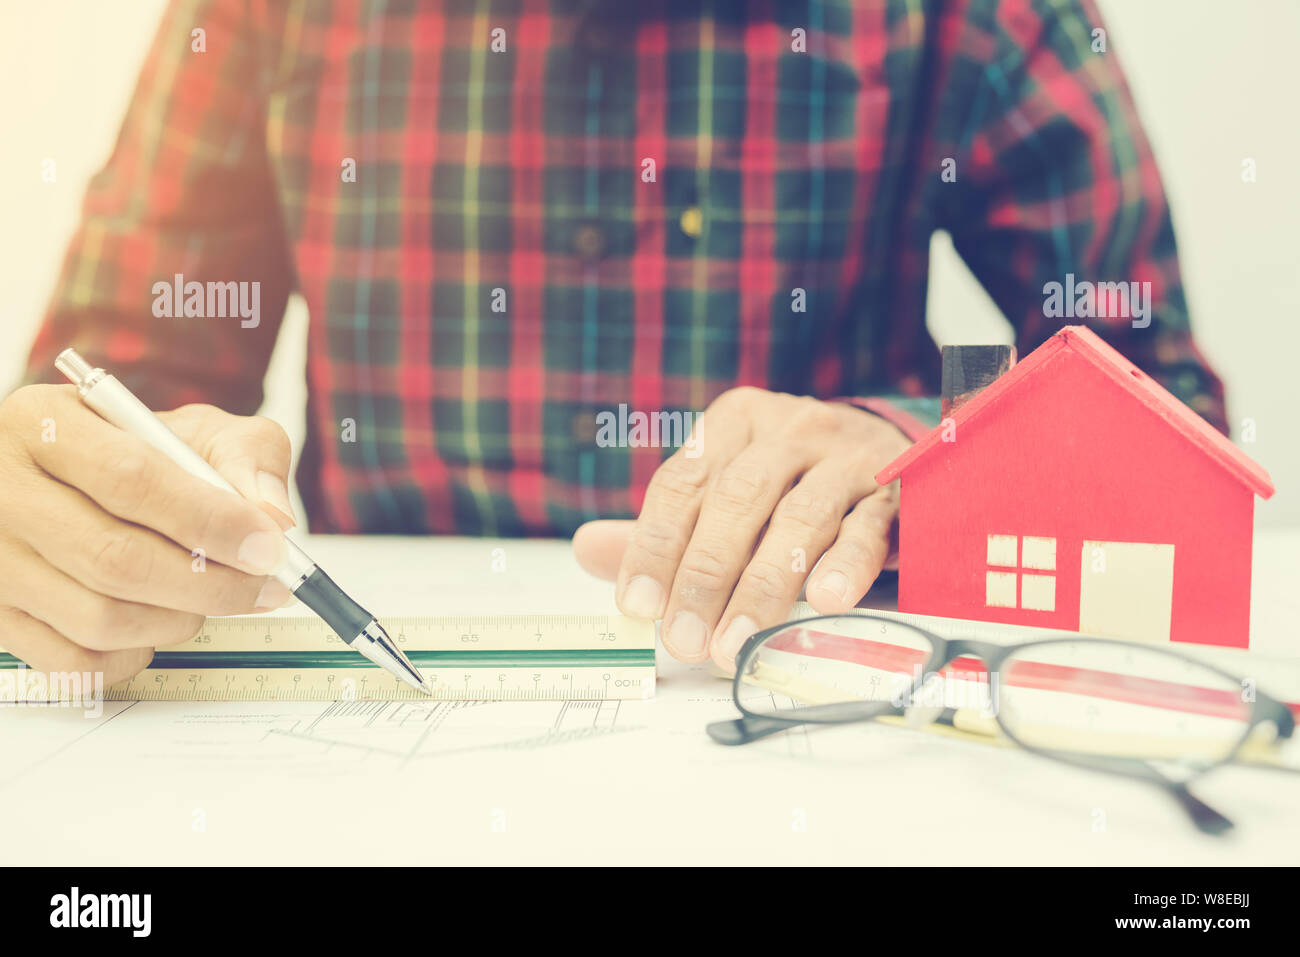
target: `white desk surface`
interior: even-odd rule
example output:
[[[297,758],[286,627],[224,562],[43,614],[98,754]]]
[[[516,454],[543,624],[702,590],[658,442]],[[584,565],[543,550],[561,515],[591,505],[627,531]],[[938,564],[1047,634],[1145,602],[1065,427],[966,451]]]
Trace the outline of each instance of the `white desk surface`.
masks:
[[[1300,774],[1238,767],[1218,770],[1193,790],[1238,823],[1230,837],[1200,835],[1168,796],[1147,785],[1071,768],[1026,754],[877,724],[794,732],[735,749],[715,745],[703,732],[707,721],[734,716],[728,684],[705,668],[682,665],[660,651],[657,699],[566,711],[557,703],[480,704],[439,715],[387,703],[371,714],[321,718],[327,703],[107,703],[99,719],[68,709],[0,708],[1,858],[10,864],[382,864],[525,863],[618,864],[1296,864],[1300,859]],[[313,539],[306,550],[377,614],[613,612],[612,589],[579,571],[567,542],[470,539]],[[1296,593],[1300,530],[1260,530],[1255,561],[1254,643],[1264,652],[1300,658],[1300,597]],[[494,548],[505,548],[506,572],[491,571]]]

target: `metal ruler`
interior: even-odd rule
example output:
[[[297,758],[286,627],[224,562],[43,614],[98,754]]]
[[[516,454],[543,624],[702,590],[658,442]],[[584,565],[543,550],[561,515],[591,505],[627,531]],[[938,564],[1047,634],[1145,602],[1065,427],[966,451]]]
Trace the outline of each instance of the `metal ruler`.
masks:
[[[655,687],[655,623],[611,615],[386,617],[383,626],[434,687],[434,698],[476,700],[604,700],[649,698]],[[209,619],[198,637],[157,651],[149,668],[128,681],[101,689],[103,700],[324,700],[413,699],[425,697],[350,649],[323,622],[313,617],[239,617]],[[91,697],[94,691],[92,676],[46,676],[27,671],[17,659],[0,653],[0,702],[57,700],[72,697]]]

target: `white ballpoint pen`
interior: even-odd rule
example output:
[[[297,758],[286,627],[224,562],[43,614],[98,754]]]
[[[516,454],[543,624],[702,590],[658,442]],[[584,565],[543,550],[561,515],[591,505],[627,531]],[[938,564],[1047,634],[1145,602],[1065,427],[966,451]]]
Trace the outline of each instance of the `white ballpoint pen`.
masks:
[[[318,616],[354,650],[417,689],[429,690],[422,675],[390,638],[375,618],[345,593],[305,553],[286,537],[287,559],[272,575]],[[87,362],[72,349],[66,349],[56,358],[55,366],[76,386],[83,402],[106,421],[146,442],[189,473],[223,490],[239,494],[206,460],[174,433],[119,380]]]

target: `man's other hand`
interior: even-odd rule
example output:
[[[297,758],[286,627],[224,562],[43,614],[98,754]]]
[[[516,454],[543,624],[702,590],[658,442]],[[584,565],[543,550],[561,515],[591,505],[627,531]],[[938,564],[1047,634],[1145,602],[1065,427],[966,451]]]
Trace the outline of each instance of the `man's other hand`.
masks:
[[[664,620],[663,641],[669,652],[683,661],[700,662],[710,659],[730,671],[739,648],[752,633],[784,620],[808,577],[806,598],[819,613],[836,614],[852,608],[865,595],[889,556],[897,502],[896,487],[877,487],[872,476],[911,444],[901,431],[884,419],[853,406],[746,387],[724,392],[699,418],[694,439],[667,459],[653,475],[637,520],[591,522],[578,529],[573,540],[578,562],[593,575],[615,580],[617,606],[629,617]]]

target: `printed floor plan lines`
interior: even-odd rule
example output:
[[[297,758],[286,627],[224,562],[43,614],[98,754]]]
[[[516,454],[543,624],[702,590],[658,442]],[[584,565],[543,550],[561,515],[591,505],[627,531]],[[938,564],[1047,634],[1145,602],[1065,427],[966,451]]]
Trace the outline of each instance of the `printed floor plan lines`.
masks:
[[[266,736],[297,741],[326,748],[350,749],[364,756],[387,757],[405,762],[484,750],[540,748],[605,735],[636,730],[637,726],[617,723],[623,701],[504,702],[429,701],[425,702],[386,701],[332,702],[310,721],[266,729]]]

